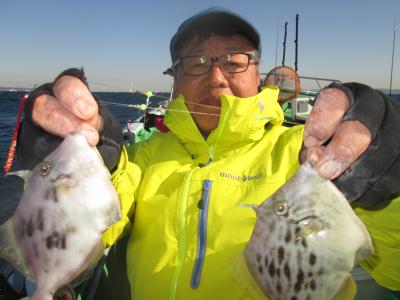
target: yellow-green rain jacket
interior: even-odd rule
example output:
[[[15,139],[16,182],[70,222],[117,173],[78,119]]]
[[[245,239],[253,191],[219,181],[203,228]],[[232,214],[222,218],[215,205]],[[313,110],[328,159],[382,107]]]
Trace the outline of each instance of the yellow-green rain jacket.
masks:
[[[290,178],[299,167],[298,156],[302,141],[303,126],[289,128],[282,126],[283,113],[277,102],[278,89],[266,88],[256,96],[243,99],[232,96],[221,96],[221,115],[218,127],[205,140],[197,128],[186,107],[182,95],[172,102],[165,117],[165,124],[172,130],[167,133],[156,133],[148,140],[124,150],[118,169],[112,176],[121,200],[123,219],[109,229],[103,238],[106,245],[112,245],[122,233],[129,232],[130,236],[127,253],[127,270],[132,292],[132,299],[232,299],[251,299],[243,284],[233,277],[232,259],[242,253],[254,227],[256,217],[254,211],[239,204],[260,204]],[[392,252],[398,256],[396,277],[400,268],[400,255],[397,249]],[[392,282],[399,287],[399,277]],[[359,215],[363,216],[364,211],[358,210]],[[353,295],[355,291],[350,289],[349,295]],[[400,206],[398,200],[393,206]],[[375,219],[366,214],[366,218]],[[381,262],[373,262],[379,266]]]

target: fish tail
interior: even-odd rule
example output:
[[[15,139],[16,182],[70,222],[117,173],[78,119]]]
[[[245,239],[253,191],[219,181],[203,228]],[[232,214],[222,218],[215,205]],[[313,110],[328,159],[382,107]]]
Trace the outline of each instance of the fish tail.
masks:
[[[259,300],[268,300],[268,299],[258,285],[251,274],[250,270],[248,268],[243,253],[233,256],[230,262],[230,267],[232,274],[234,278],[242,289],[246,291],[246,292],[252,299]]]
[[[29,296],[22,298],[18,299],[21,300],[52,300],[54,299],[53,295],[52,295],[48,293],[45,294],[40,292],[41,291],[35,291],[35,293],[31,296],[29,298]]]
[[[38,290],[36,290],[34,294],[29,298],[26,299],[33,300],[52,300],[54,299],[53,295],[49,293],[45,293]],[[58,297],[57,298],[58,300]]]
[[[364,242],[361,246],[357,251],[355,255],[355,258],[354,265],[358,264],[368,257],[374,254],[374,248],[372,240],[370,235],[367,229],[361,221],[360,222],[360,227],[362,231],[364,238]]]
[[[11,218],[0,226],[0,258],[4,259],[12,265],[20,272],[29,279],[33,279],[31,273],[26,264],[21,250],[18,244],[16,236],[14,231],[14,227],[13,218]]]
[[[334,297],[333,300],[351,300],[355,298],[357,290],[357,286],[354,280],[351,276],[348,276],[344,282],[341,288],[338,292]]]

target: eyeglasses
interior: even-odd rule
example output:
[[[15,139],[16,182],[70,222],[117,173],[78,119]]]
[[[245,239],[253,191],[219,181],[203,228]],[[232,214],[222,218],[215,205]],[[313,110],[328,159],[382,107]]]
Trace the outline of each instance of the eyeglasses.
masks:
[[[259,59],[256,55],[247,53],[226,53],[217,57],[201,56],[187,56],[179,58],[174,62],[169,70],[173,73],[178,65],[181,66],[185,75],[194,76],[198,76],[203,75],[209,72],[213,64],[217,63],[221,70],[226,73],[232,74],[245,72],[248,68],[251,61],[258,65]]]

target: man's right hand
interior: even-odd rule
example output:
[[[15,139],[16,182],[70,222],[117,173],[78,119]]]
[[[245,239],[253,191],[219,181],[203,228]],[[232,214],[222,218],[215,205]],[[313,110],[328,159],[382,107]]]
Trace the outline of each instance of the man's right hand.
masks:
[[[70,75],[65,75],[56,80],[53,86],[54,97],[47,94],[43,94],[36,98],[32,111],[32,119],[34,124],[40,127],[47,132],[65,138],[70,132],[81,132],[85,137],[90,145],[95,146],[99,141],[99,132],[103,126],[103,120],[99,112],[98,105],[96,101],[85,84],[79,79]]]
[[[56,148],[69,133],[80,132],[85,136],[89,144],[96,147],[109,171],[113,171],[117,166],[121,155],[123,144],[123,135],[120,123],[112,114],[106,106],[98,102],[99,98],[90,92],[83,69],[69,68],[56,77],[54,82],[44,84],[31,91],[25,103],[24,108],[25,117],[21,124],[18,137],[17,150],[18,156],[21,166],[25,169],[32,169]]]

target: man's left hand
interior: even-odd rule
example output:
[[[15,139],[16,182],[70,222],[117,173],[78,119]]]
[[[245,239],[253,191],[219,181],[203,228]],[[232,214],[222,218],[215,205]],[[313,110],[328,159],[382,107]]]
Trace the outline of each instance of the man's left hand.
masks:
[[[312,160],[317,162],[317,170],[322,177],[332,180],[350,202],[356,201],[358,205],[368,208],[374,208],[387,202],[400,195],[400,141],[398,137],[400,130],[400,102],[393,99],[381,92],[359,83],[351,83],[339,84],[335,83],[327,88],[320,91],[316,98],[314,107],[305,125],[303,147],[300,157],[300,161]]]
[[[350,101],[345,92],[338,88],[333,87],[322,90],[316,99],[314,107],[310,114],[305,126],[304,133],[303,147],[301,155],[301,161],[310,160],[317,162],[317,171],[323,177],[331,180],[336,178],[344,172],[368,147],[372,139],[372,135],[368,128],[358,121],[352,120],[342,122],[343,117],[350,107]]]

